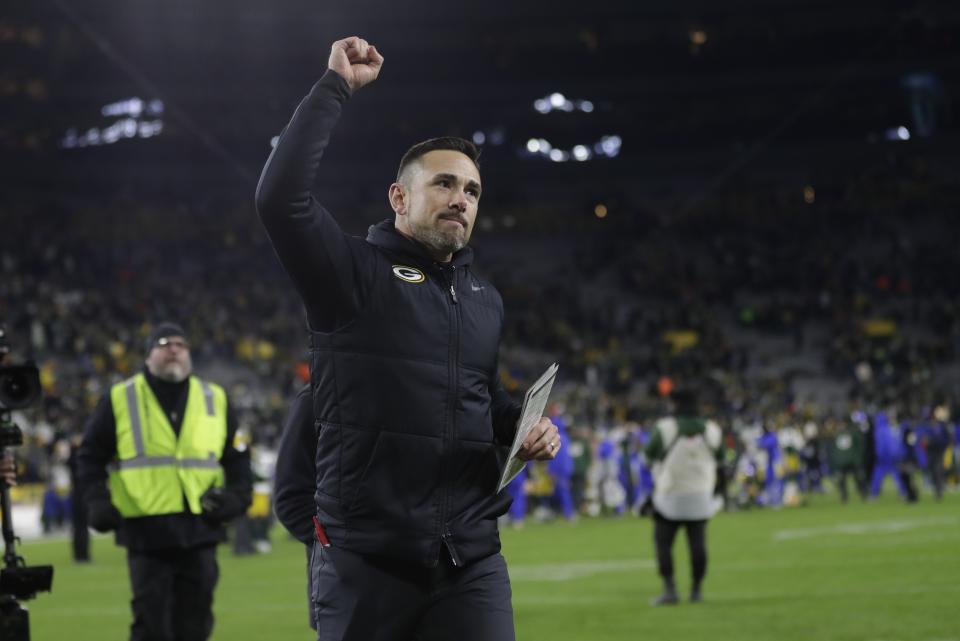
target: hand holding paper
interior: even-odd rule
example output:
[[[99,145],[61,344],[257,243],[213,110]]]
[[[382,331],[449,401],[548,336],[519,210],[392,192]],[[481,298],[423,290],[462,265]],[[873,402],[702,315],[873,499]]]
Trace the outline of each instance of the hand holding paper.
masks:
[[[541,417],[525,439],[516,455],[520,459],[525,461],[536,460],[551,460],[556,456],[561,444],[558,429],[548,417]]]
[[[560,440],[557,434],[557,429],[549,419],[542,415],[556,376],[558,365],[554,362],[526,393],[516,435],[511,449],[510,456],[503,470],[497,492],[501,491],[524,467],[527,461],[535,458],[541,460],[553,458],[560,446]]]

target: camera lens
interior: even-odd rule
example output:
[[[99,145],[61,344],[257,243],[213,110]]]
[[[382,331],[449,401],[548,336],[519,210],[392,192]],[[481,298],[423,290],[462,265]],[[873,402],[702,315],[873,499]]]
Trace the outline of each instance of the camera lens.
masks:
[[[0,367],[0,407],[7,409],[17,409],[29,406],[40,394],[40,388],[39,373],[36,367],[31,365],[22,365],[18,366],[8,366]]]

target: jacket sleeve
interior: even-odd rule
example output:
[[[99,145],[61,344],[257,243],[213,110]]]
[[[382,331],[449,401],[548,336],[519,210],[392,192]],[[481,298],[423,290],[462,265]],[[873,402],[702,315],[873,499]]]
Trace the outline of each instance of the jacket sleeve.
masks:
[[[116,426],[109,393],[101,398],[85,425],[83,438],[77,453],[77,469],[78,485],[84,489],[84,500],[88,501],[109,498],[109,491],[107,485],[107,465],[116,458]]]
[[[503,386],[498,372],[491,388],[491,413],[495,439],[500,445],[511,446],[517,429],[517,423],[520,417],[522,408],[521,404],[515,402]]]
[[[653,462],[661,460],[665,454],[663,439],[659,428],[654,426],[651,432],[650,437],[644,451],[644,455],[647,461],[652,464]]]
[[[315,458],[317,445],[310,388],[309,384],[299,391],[290,409],[281,437],[278,451],[274,495],[274,508],[278,519],[291,534],[304,543],[310,543],[313,536],[312,518],[316,512],[314,500],[315,482]]]
[[[227,434],[224,449],[220,459],[220,463],[224,470],[225,482],[225,488],[239,499],[245,512],[252,501],[252,475],[250,463],[250,453],[249,449],[238,450],[234,444],[238,423],[228,399],[227,404]]]
[[[320,331],[329,331],[349,321],[359,305],[354,285],[355,269],[348,239],[329,212],[319,203],[315,190],[321,160],[350,91],[346,81],[334,71],[327,71],[298,106],[265,164],[256,191],[256,209],[281,263],[302,298],[311,328]]]

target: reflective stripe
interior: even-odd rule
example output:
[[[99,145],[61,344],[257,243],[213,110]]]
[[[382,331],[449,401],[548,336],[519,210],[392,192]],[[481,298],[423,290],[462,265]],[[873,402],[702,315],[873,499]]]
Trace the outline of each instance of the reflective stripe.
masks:
[[[220,467],[220,462],[216,459],[183,459],[179,461],[179,467],[186,468],[216,469]]]
[[[131,379],[126,385],[126,396],[131,426],[132,435],[133,435],[136,457],[140,458],[145,456],[144,438],[143,437],[141,421],[135,384],[135,379]]]
[[[213,390],[206,381],[200,381],[206,405],[207,415],[212,417],[215,416],[215,412],[213,394]]]
[[[156,467],[172,466],[176,465],[176,461],[175,457],[166,457],[140,457],[132,459],[117,461],[111,464],[116,469],[134,469]]]
[[[214,458],[206,459],[182,459],[178,461],[175,457],[163,456],[161,457],[143,457],[113,462],[108,466],[114,470],[138,469],[156,467],[169,467],[215,469],[221,465],[218,460]]]

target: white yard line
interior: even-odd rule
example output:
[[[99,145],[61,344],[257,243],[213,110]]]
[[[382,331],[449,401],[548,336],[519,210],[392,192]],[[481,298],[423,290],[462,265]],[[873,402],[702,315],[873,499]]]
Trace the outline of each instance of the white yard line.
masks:
[[[598,574],[631,572],[653,568],[655,564],[652,559],[626,559],[606,561],[586,561],[550,564],[536,565],[510,565],[508,570],[512,582],[531,582],[535,581],[558,582],[568,581]]]
[[[929,518],[905,519],[838,524],[834,526],[792,529],[776,531],[773,535],[775,541],[784,541],[828,535],[860,535],[878,533],[897,533],[916,529],[949,525],[960,523],[960,517],[933,517]]]

